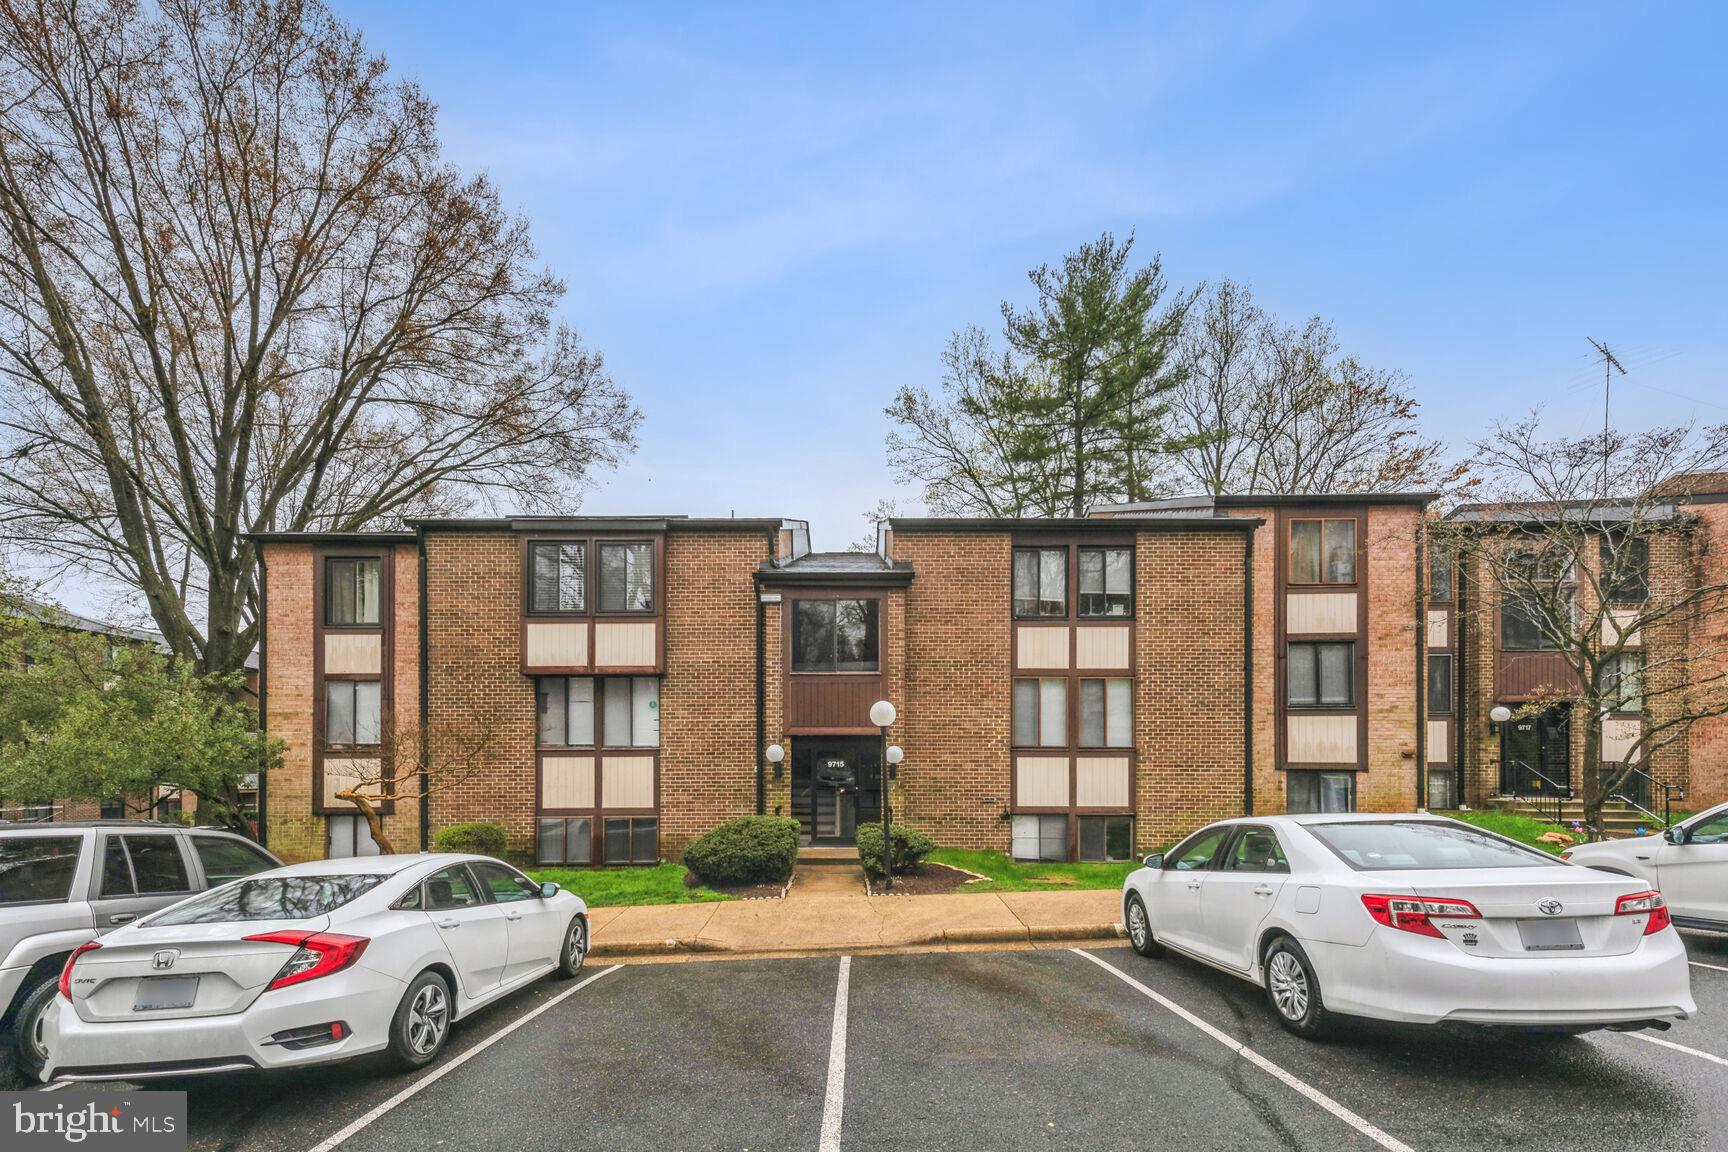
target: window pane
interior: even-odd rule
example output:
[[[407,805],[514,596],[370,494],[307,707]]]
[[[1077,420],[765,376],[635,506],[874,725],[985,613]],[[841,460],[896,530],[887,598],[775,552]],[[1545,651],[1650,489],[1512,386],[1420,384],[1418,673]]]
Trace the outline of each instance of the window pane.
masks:
[[[1454,575],[1452,554],[1448,549],[1431,545],[1428,553],[1429,573],[1429,595],[1431,599],[1447,601],[1454,599],[1453,588]]]
[[[1428,656],[1427,669],[1427,692],[1428,712],[1432,715],[1446,715],[1452,712],[1452,655],[1442,653],[1433,653]]]
[[[1066,598],[1067,554],[1065,549],[1048,549],[1039,551],[1039,614],[1046,616],[1064,616],[1067,610]]]
[[[1314,645],[1291,643],[1289,647],[1286,667],[1287,701],[1290,705],[1313,705],[1318,702],[1317,659]]]
[[[1087,679],[1080,682],[1080,744],[1091,748],[1105,745],[1105,686],[1102,680]]]
[[[473,862],[470,866],[478,881],[494,903],[518,902],[538,898],[538,886],[513,869],[502,864],[486,862]]]
[[[1111,747],[1132,747],[1132,680],[1114,679],[1106,682],[1107,695],[1107,726],[1105,743]]]
[[[103,871],[100,893],[104,896],[130,895],[134,893],[132,879],[123,844],[118,836],[111,836],[107,839],[104,852]],[[71,878],[69,873],[66,881],[70,886]],[[76,865],[76,853],[71,859]]]
[[[1013,552],[1013,613],[1017,616],[1035,615],[1037,611],[1038,554],[1031,550],[1020,549]]]
[[[1102,861],[1105,857],[1105,834],[1104,819],[1099,817],[1082,817],[1078,819],[1079,829],[1079,860],[1084,861]]]
[[[1107,817],[1106,826],[1105,859],[1113,861],[1130,860],[1133,854],[1132,837],[1132,819],[1125,817]]]
[[[425,891],[429,910],[455,909],[478,906],[483,900],[466,867],[456,866],[435,873],[425,881]]]
[[[1011,829],[1011,856],[1018,860],[1037,860],[1039,851],[1039,818],[1034,815],[1017,815],[1012,818]]]
[[[1628,540],[1603,541],[1602,548],[1603,582],[1606,587],[1609,600],[1616,603],[1629,604],[1643,603],[1648,597],[1648,539],[1640,537]]]
[[[530,568],[530,610],[537,613],[556,610],[559,578],[559,558],[557,545],[536,543],[529,546]]]
[[[1066,681],[1053,679],[1039,681],[1040,699],[1040,744],[1044,746],[1066,746],[1068,742],[1066,727],[1067,702],[1066,697]]]
[[[260,872],[276,868],[278,865],[260,852],[236,840],[206,835],[193,835],[192,841],[204,871],[207,882],[211,887]]]
[[[570,678],[568,682],[567,734],[570,744],[578,746],[591,746],[595,744],[595,717],[594,700],[595,682],[592,677]]]
[[[615,678],[601,681],[603,696],[603,717],[602,740],[605,747],[627,747],[632,744],[631,721],[633,709],[631,683],[629,679]]]
[[[1289,771],[1287,775],[1287,811],[1293,814],[1312,813],[1319,810],[1319,785],[1317,772]]]
[[[1346,773],[1319,773],[1319,787],[1320,811],[1327,813],[1340,813],[1352,811],[1353,776]]]
[[[599,545],[600,567],[600,610],[605,611],[651,611],[653,607],[653,545],[648,543],[607,543]]]
[[[840,600],[834,606],[835,652],[834,669],[840,671],[875,671],[878,666],[878,629],[879,601],[871,600]]]
[[[1093,596],[1102,596],[1105,590],[1104,565],[1104,552],[1094,549],[1081,549],[1078,555],[1078,567],[1079,591],[1082,597]]]
[[[604,861],[609,864],[626,864],[630,862],[630,822],[628,818],[609,818],[604,821]]]
[[[537,735],[538,743],[545,746],[561,746],[569,743],[567,722],[568,704],[568,682],[565,678],[553,677],[542,677],[537,680]]]
[[[354,743],[360,745],[377,745],[381,738],[381,685],[379,681],[358,681],[353,683],[354,693]]]
[[[380,563],[374,559],[331,559],[326,566],[327,622],[336,626],[377,625],[380,620]]]
[[[139,894],[181,892],[190,890],[190,885],[179,847],[172,836],[129,836],[125,837],[127,849],[130,856]]]
[[[824,671],[832,669],[834,660],[836,619],[836,605],[834,601],[818,600],[799,600],[794,602],[793,671]]]
[[[1019,747],[1031,747],[1038,743],[1039,686],[1037,680],[1016,680],[1014,684],[1013,719],[1013,744]]]
[[[1525,600],[1517,592],[1508,592],[1503,598],[1501,616],[1501,648],[1528,650],[1549,649],[1554,647],[1543,631],[1539,622],[1544,614],[1536,600]]]
[[[580,542],[558,543],[546,542],[531,544],[531,610],[537,612],[581,612],[586,610],[586,545]]]
[[[562,819],[540,819],[538,823],[537,849],[536,860],[540,865],[566,863],[564,852],[566,822]]]
[[[1132,552],[1128,548],[1083,549],[1077,554],[1080,573],[1079,614],[1083,617],[1126,617],[1132,614]]]
[[[1352,519],[1324,520],[1325,583],[1351,583],[1355,581],[1355,534],[1356,522]]]
[[[631,832],[631,863],[651,864],[657,861],[657,819],[636,818],[632,821]]]
[[[1039,838],[1040,842],[1039,859],[1043,861],[1065,861],[1068,857],[1068,817],[1059,815],[1044,815],[1039,817]]]
[[[349,681],[326,681],[325,741],[327,745],[352,745],[355,741],[355,716],[354,683]]]
[[[567,821],[566,846],[566,862],[573,864],[589,864],[592,860],[592,818],[576,818]]]
[[[1319,704],[1346,706],[1353,703],[1353,658],[1354,646],[1350,644],[1318,644],[1320,693]]]
[[[1289,579],[1291,583],[1308,584],[1320,582],[1320,521],[1299,520],[1291,522],[1290,537],[1290,572]]]
[[[632,680],[632,742],[635,746],[654,747],[659,744],[658,679],[651,677],[639,677]]]

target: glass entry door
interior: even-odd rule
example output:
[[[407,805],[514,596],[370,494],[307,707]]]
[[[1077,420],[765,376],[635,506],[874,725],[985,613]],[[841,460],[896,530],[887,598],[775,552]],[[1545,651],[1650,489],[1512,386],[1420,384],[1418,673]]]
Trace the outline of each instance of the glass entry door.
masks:
[[[1503,725],[1502,793],[1517,796],[1571,794],[1569,709],[1561,706],[1535,716],[1514,719]]]
[[[801,844],[849,844],[855,842],[857,824],[880,820],[879,740],[875,737],[793,737],[792,757],[792,816],[801,823]]]

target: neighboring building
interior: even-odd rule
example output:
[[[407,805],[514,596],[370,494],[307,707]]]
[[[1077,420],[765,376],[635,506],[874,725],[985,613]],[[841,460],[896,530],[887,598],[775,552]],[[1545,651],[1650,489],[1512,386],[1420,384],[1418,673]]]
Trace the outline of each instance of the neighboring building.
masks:
[[[888,736],[906,755],[890,789],[895,815],[951,846],[999,849],[1030,858],[1128,859],[1212,819],[1249,811],[1411,809],[1427,794],[1430,728],[1419,706],[1427,638],[1416,560],[1424,494],[1194,499],[1098,509],[1085,520],[893,519],[875,553],[812,553],[801,521],[632,517],[417,521],[400,533],[264,535],[264,719],[287,750],[262,797],[268,846],[287,859],[375,851],[356,809],[333,796],[393,752],[392,730],[471,734],[487,743],[483,774],[387,810],[385,828],[399,845],[423,845],[444,824],[487,819],[504,825],[512,852],[548,863],[630,863],[677,855],[688,841],[724,820],[758,811],[796,816],[812,842],[845,842],[880,810],[882,737],[868,720],[871,703],[887,698],[900,713]],[[788,753],[775,765],[764,754],[775,743]]]

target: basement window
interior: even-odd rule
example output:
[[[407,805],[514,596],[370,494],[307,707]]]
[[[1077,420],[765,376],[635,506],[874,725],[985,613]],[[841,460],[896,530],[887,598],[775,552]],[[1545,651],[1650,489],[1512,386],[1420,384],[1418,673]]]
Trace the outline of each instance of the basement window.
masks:
[[[1133,819],[1127,816],[1083,816],[1078,818],[1080,857],[1081,861],[1125,861],[1133,858]]]
[[[587,817],[575,818],[543,818],[538,821],[538,828],[536,860],[541,865],[587,866],[592,862],[592,819]]]
[[[656,817],[640,817],[612,818],[605,818],[605,863],[652,865],[658,862]]]
[[[1062,814],[1046,815],[1025,814],[1014,816],[1012,821],[1011,854],[1014,859],[1029,861],[1066,861],[1068,857],[1068,817]]]

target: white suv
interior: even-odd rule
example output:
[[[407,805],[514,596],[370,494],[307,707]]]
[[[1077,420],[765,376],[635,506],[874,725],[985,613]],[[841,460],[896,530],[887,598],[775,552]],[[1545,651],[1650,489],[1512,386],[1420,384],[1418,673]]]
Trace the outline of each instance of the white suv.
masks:
[[[1567,849],[1560,855],[1573,862],[1601,870],[1637,877],[1663,893],[1676,926],[1728,933],[1728,804],[1723,804],[1684,820],[1659,835],[1596,842]]]
[[[35,1080],[45,1058],[39,1033],[43,1009],[53,1002],[59,974],[71,952],[83,942],[193,894],[282,864],[276,858],[245,838],[219,830],[193,829],[146,821],[113,820],[0,825],[0,1033],[9,1033],[20,1075]]]

